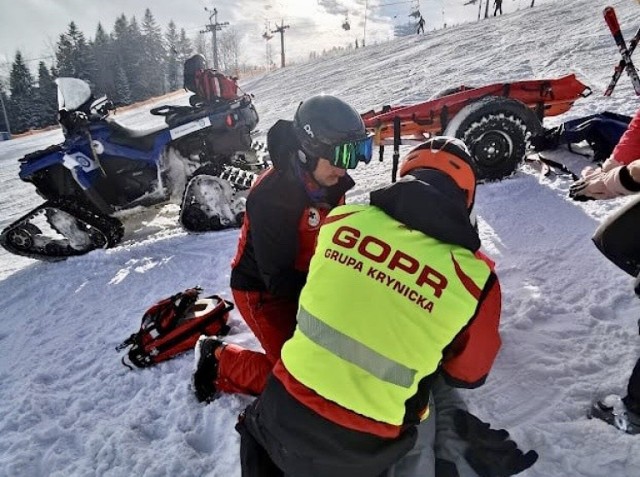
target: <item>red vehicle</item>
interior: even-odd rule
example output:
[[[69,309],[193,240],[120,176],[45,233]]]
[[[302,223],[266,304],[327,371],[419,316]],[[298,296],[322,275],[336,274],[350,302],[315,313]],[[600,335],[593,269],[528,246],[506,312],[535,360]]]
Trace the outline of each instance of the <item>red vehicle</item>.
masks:
[[[442,134],[459,138],[465,142],[476,162],[479,180],[497,180],[512,174],[525,156],[528,138],[542,130],[543,117],[558,115],[568,111],[578,98],[589,96],[593,92],[572,74],[560,78],[519,81],[493,84],[476,88],[464,86],[450,89],[425,102],[412,105],[384,106],[380,112],[372,111],[362,114],[366,127],[375,134],[376,142],[381,148],[381,158],[384,145],[394,144],[393,179],[396,174],[399,155],[399,145],[423,141],[432,135]]]

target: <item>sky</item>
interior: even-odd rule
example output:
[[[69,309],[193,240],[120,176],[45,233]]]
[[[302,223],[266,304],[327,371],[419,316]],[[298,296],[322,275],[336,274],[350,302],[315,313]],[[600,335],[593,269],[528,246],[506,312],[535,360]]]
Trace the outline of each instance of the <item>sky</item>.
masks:
[[[177,226],[178,204],[169,204],[124,215],[126,233],[120,246],[55,263],[44,263],[0,252],[0,476],[59,477],[75,476],[208,477],[239,477],[238,437],[233,428],[239,412],[252,400],[245,396],[225,395],[209,405],[198,404],[190,386],[193,351],[150,369],[131,371],[123,367],[114,348],[138,328],[144,311],[158,300],[199,283],[207,294],[219,294],[230,300],[229,267],[239,239],[238,230],[189,235]],[[475,209],[484,250],[495,262],[503,293],[502,347],[484,387],[462,392],[469,409],[496,428],[507,428],[523,450],[535,449],[541,457],[522,477],[636,477],[640,474],[640,436],[628,436],[600,421],[587,420],[586,413],[593,399],[610,392],[622,393],[640,350],[638,323],[640,301],[632,294],[633,280],[604,258],[589,240],[599,223],[633,198],[574,203],[566,196],[572,181],[566,175],[544,175],[531,163],[507,179],[478,186]],[[640,104],[624,74],[610,99],[602,95],[620,55],[600,15],[606,3],[615,6],[626,38],[638,29],[640,6],[629,0],[566,0],[494,19],[364,48],[344,55],[276,71],[243,82],[261,116],[255,139],[261,141],[277,119],[291,119],[298,101],[321,92],[338,95],[362,112],[390,105],[417,103],[448,87],[537,78],[556,78],[573,73],[593,90],[591,97],[579,99],[565,115],[545,118],[546,127],[604,110],[632,115]],[[52,130],[0,142],[0,229],[42,202],[31,186],[18,180],[18,157],[62,141],[61,130]],[[352,171],[357,186],[348,193],[347,203],[367,203],[370,190],[389,184],[392,148],[386,148],[384,159]],[[116,114],[114,119],[135,129],[154,128],[160,119],[149,114],[152,104]],[[234,309],[228,341],[257,348],[257,343]],[[547,154],[577,173],[591,162],[562,148]],[[188,104],[186,95],[170,97],[171,104]]]
[[[243,44],[245,61],[259,65],[266,64],[266,45],[262,36],[266,29],[273,30],[283,22],[291,27],[285,31],[285,54],[291,60],[305,60],[311,50],[321,51],[336,46],[345,46],[365,37],[369,42],[386,41],[393,37],[393,25],[415,20],[408,15],[418,9],[425,17],[427,30],[477,19],[477,4],[463,5],[470,0],[221,0],[187,0],[177,3],[173,0],[24,0],[18,1],[0,0],[0,75],[6,76],[16,51],[20,50],[25,58],[31,60],[30,67],[36,69],[38,58],[51,62],[59,35],[66,31],[70,21],[74,21],[88,38],[94,36],[98,21],[110,32],[116,19],[123,12],[128,18],[135,16],[140,21],[146,8],[150,8],[158,23],[164,28],[172,18],[179,27],[184,27],[190,37],[196,37],[209,21],[209,13],[203,9],[217,7],[219,23],[227,22],[244,35]],[[530,5],[529,0],[504,0],[504,12],[512,12]],[[280,48],[279,35],[270,40],[277,65]],[[351,27],[349,31],[343,30],[342,24],[348,17]],[[538,4],[557,0],[538,0]],[[365,29],[365,3],[367,16]]]

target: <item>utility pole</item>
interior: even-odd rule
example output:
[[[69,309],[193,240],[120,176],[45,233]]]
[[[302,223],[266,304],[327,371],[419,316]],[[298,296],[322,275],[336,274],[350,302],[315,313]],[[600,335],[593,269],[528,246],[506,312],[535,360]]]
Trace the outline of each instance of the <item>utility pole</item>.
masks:
[[[209,24],[205,26],[205,30],[200,33],[211,32],[212,34],[214,69],[217,70],[219,69],[218,59],[217,36],[216,32],[222,30],[222,27],[230,25],[228,22],[219,23],[217,19],[218,11],[217,13],[217,8],[213,8],[212,10],[205,6],[205,11],[210,11],[209,20]]]
[[[289,25],[285,25],[283,24],[283,20],[281,20],[281,25],[275,29],[272,33],[280,33],[281,43],[281,67],[284,68],[285,66],[285,59],[284,38],[284,30],[285,30],[291,27]]]

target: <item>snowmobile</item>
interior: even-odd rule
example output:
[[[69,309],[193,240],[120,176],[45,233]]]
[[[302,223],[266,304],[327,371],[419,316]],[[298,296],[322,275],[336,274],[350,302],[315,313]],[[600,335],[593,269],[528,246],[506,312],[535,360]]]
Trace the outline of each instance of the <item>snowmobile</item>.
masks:
[[[63,142],[20,158],[20,179],[34,185],[37,191],[46,201],[4,229],[0,235],[0,244],[11,253],[44,260],[57,260],[86,253],[94,249],[113,247],[123,239],[125,211],[171,202],[181,203],[180,222],[186,229],[198,231],[214,230],[237,225],[244,209],[243,197],[257,175],[267,165],[265,155],[252,146],[251,133],[258,123],[258,116],[250,96],[245,94],[231,101],[191,101],[189,106],[164,105],[151,110],[151,114],[164,117],[164,124],[149,130],[132,130],[115,121],[109,114],[116,108],[105,96],[94,100],[89,84],[77,78],[57,78],[59,120],[64,136]]]
[[[558,115],[568,111],[577,99],[588,96],[593,92],[572,74],[560,78],[517,81],[491,84],[479,87],[461,86],[450,88],[421,103],[409,105],[386,105],[379,111],[368,111],[362,115],[366,128],[374,134],[375,142],[380,148],[381,159],[386,145],[394,145],[392,179],[395,180],[399,156],[399,145],[420,143],[432,135],[447,135],[462,139],[469,148],[475,163],[479,180],[499,180],[512,174],[524,159],[530,136],[541,133],[543,117]]]

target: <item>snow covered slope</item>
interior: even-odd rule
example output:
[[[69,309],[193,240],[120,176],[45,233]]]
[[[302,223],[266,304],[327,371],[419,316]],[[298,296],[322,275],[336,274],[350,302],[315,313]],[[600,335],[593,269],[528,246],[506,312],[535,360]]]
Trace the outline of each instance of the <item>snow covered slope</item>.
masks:
[[[176,208],[165,207],[155,216],[147,212],[133,218],[122,246],[53,264],[36,262],[0,252],[0,476],[100,475],[117,476],[239,476],[238,437],[233,428],[237,414],[251,399],[243,396],[224,396],[207,407],[197,403],[189,386],[193,353],[144,371],[128,371],[113,348],[137,328],[144,309],[159,299],[196,284],[229,298],[229,266],[238,238],[237,230],[189,236],[176,226]],[[511,179],[478,187],[477,208],[484,248],[496,261],[503,288],[502,350],[485,387],[464,394],[472,409],[494,425],[508,428],[524,449],[535,448],[540,454],[540,461],[522,476],[637,477],[640,473],[640,438],[627,436],[600,422],[587,421],[585,412],[594,396],[611,390],[623,392],[627,377],[640,351],[637,323],[640,301],[632,295],[632,280],[602,257],[589,240],[600,221],[628,199],[599,203],[575,203],[566,198],[571,179],[561,176],[544,177],[527,165]],[[624,75],[611,99],[601,96],[619,56],[601,15],[605,2],[597,0],[565,0],[476,23],[360,49],[348,55],[281,70],[242,85],[253,94],[261,119],[261,136],[278,118],[291,118],[299,101],[320,92],[338,95],[363,112],[387,104],[418,102],[444,88],[460,84],[481,85],[497,81],[561,76],[573,72],[594,90],[594,96],[580,100],[566,116],[548,119],[547,125],[606,109],[631,115],[639,105]],[[40,202],[33,189],[17,179],[17,158],[61,139],[58,130],[0,143],[0,228]],[[390,181],[390,157],[354,171],[357,187],[347,196],[350,202],[366,202],[369,190]],[[640,19],[640,6],[628,0],[612,1],[627,37],[634,33]],[[152,127],[154,119],[146,113],[152,105],[121,115],[122,122],[135,127]],[[255,346],[255,341],[235,311],[232,318],[232,341]],[[583,158],[560,152],[553,156],[578,171],[587,164]]]

